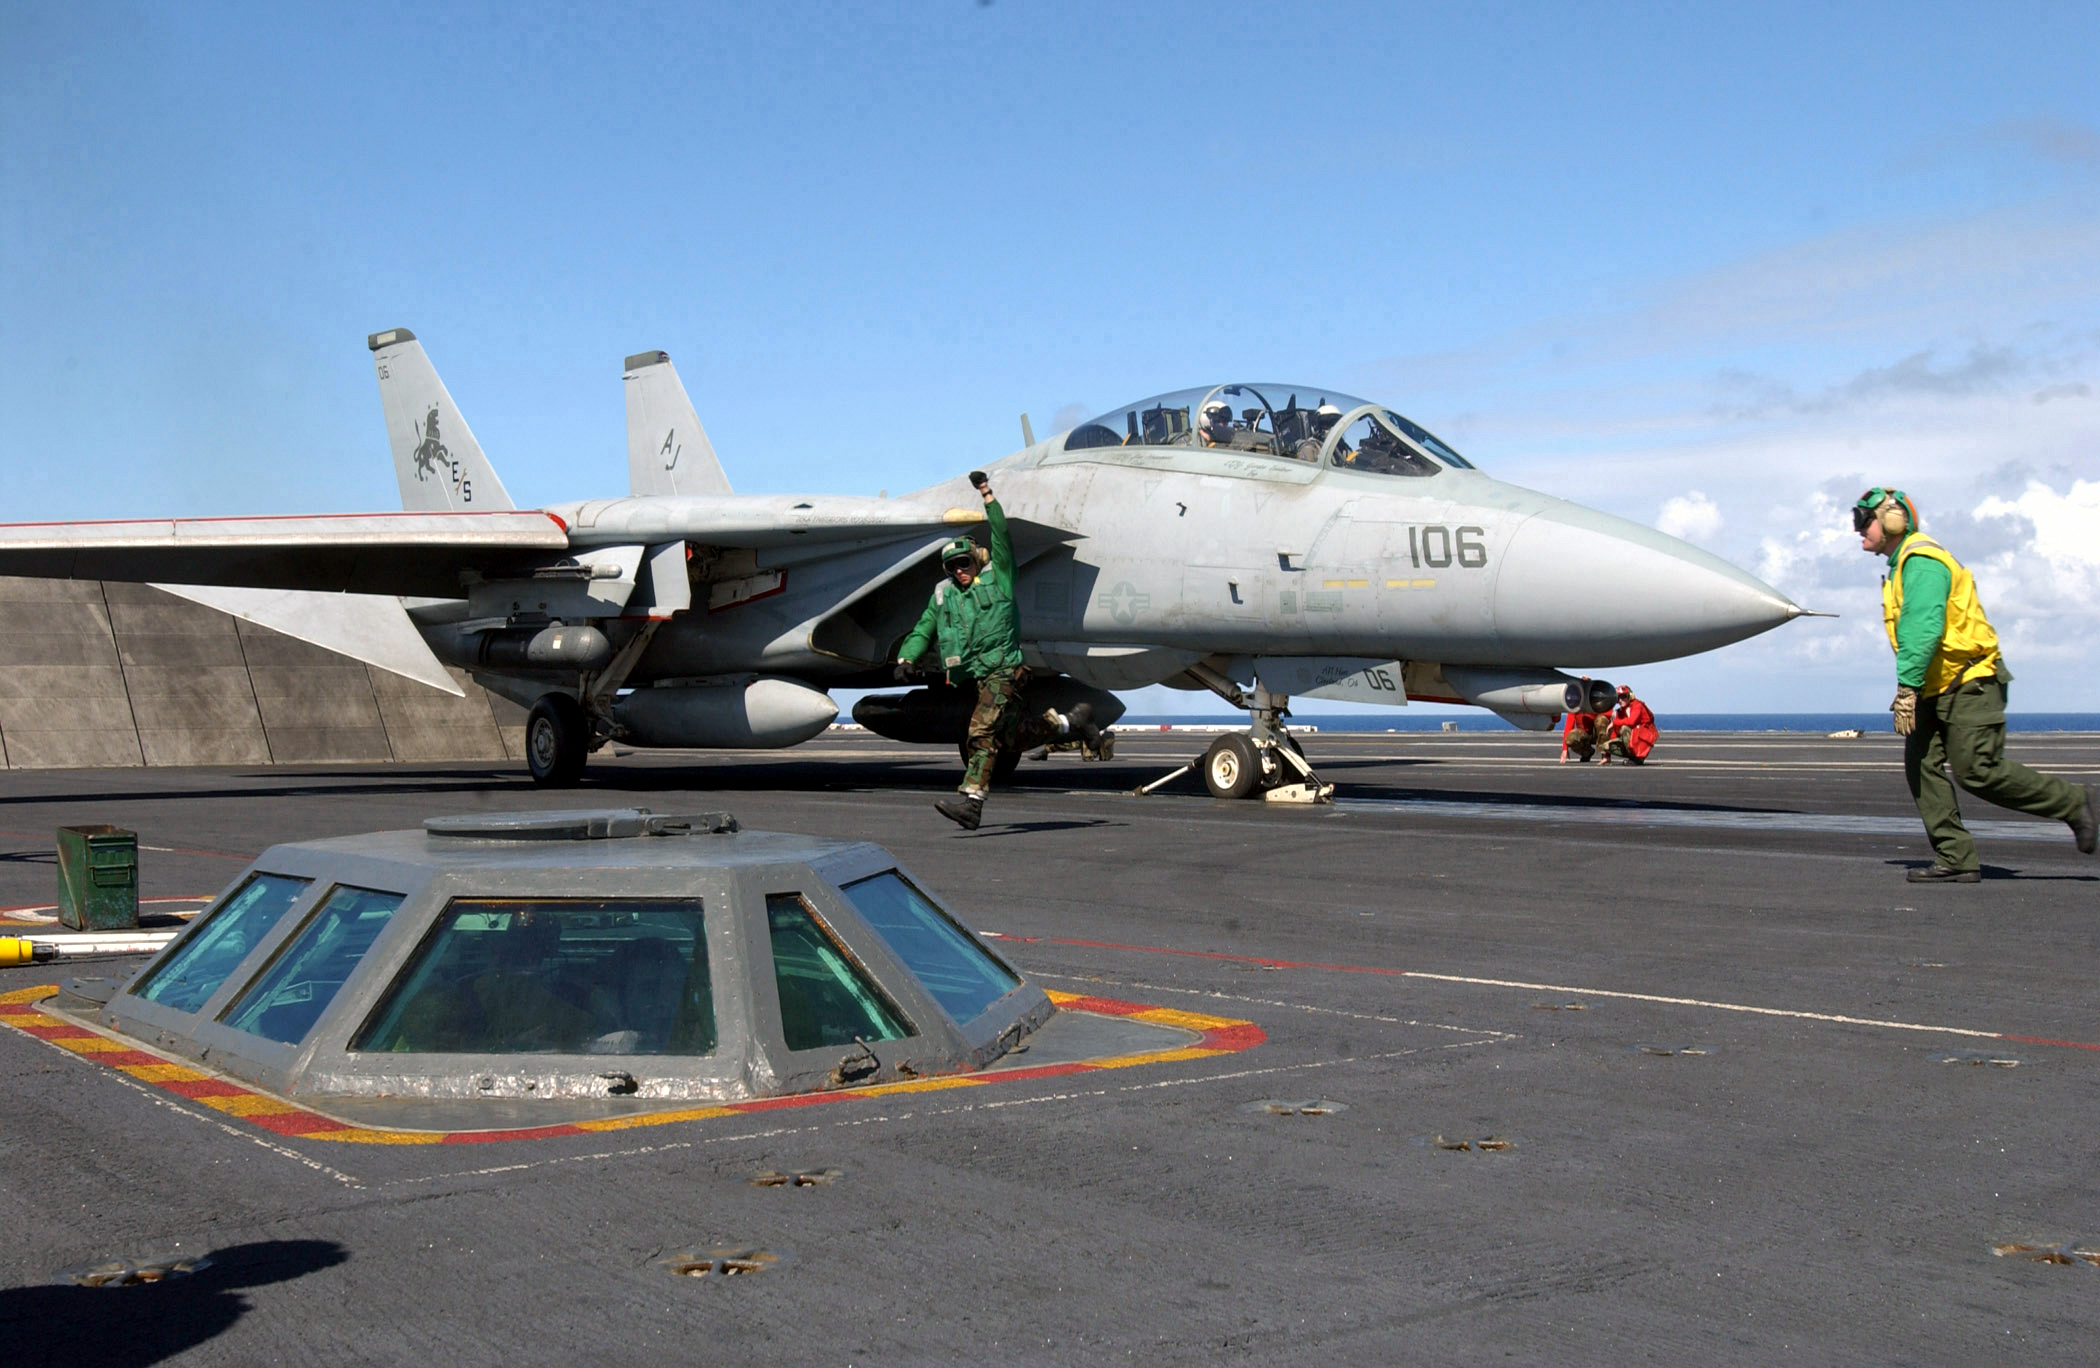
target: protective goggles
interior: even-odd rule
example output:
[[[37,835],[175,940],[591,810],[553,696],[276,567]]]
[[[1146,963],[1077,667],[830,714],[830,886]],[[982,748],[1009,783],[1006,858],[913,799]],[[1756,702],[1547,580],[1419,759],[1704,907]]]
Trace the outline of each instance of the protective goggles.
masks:
[[[1908,495],[1898,489],[1875,487],[1862,496],[1851,509],[1855,533],[1864,533],[1874,521],[1881,506],[1893,498],[1908,506]]]

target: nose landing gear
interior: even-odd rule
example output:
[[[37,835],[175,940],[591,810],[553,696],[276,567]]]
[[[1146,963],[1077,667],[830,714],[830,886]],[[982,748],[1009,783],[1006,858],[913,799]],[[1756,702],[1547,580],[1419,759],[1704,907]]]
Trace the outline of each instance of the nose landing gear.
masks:
[[[1137,796],[1145,796],[1196,769],[1213,797],[1225,799],[1261,798],[1265,801],[1308,804],[1332,802],[1335,788],[1318,777],[1281,721],[1287,713],[1288,699],[1256,684],[1251,701],[1237,688],[1220,695],[1248,710],[1251,724],[1247,731],[1221,734],[1199,759],[1135,790]]]

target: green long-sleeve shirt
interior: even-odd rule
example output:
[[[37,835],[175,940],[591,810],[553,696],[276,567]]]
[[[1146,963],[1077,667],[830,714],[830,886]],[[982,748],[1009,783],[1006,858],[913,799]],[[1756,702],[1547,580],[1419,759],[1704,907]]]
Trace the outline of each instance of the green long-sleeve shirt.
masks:
[[[1952,575],[1944,563],[1923,554],[1911,557],[1902,567],[1902,608],[1896,624],[1896,647],[1898,683],[1916,688],[1924,685],[1928,664],[1937,650],[1945,631],[1948,599],[1952,586]],[[1892,574],[1903,544],[1900,540],[1887,552]]]
[[[1013,592],[1015,561],[1005,513],[996,499],[986,504],[990,558],[966,591],[947,578],[938,585],[916,625],[899,648],[898,659],[906,663],[916,662],[933,646],[937,646],[941,664],[951,682],[959,684],[1023,664]]]

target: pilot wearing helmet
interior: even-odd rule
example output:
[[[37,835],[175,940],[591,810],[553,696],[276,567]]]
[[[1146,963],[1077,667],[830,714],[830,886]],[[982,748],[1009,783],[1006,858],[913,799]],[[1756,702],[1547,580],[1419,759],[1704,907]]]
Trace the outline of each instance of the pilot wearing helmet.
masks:
[[[1202,444],[1207,447],[1227,447],[1233,445],[1235,427],[1231,405],[1221,398],[1213,398],[1202,406],[1199,434]]]
[[[972,471],[969,478],[984,500],[990,545],[988,553],[963,536],[949,541],[941,550],[944,579],[936,585],[925,611],[900,646],[895,671],[900,682],[916,675],[920,658],[936,647],[949,684],[975,690],[977,701],[968,723],[966,771],[957,796],[936,800],[936,810],[968,831],[979,827],[995,760],[1001,751],[1021,751],[1049,737],[1076,732],[1098,751],[1102,734],[1090,723],[1090,707],[1083,703],[1064,716],[1048,709],[1032,722],[1024,717],[1021,696],[1023,664],[1013,589],[1015,562],[1007,521],[983,471]]]
[[[2082,853],[2093,854],[2100,831],[2094,785],[2080,787],[2007,760],[2004,755],[2006,686],[2011,680],[1969,572],[1935,541],[1921,532],[1914,502],[1901,490],[1876,486],[1855,502],[1851,515],[1864,552],[1885,557],[1889,569],[1882,581],[1885,629],[1896,656],[1898,688],[1891,706],[1895,731],[1905,738],[1904,772],[1935,853],[1933,866],[1909,870],[1910,883],[1976,883],[1982,878],[1974,843],[1959,815],[1955,784],[1998,806],[2067,822]]]

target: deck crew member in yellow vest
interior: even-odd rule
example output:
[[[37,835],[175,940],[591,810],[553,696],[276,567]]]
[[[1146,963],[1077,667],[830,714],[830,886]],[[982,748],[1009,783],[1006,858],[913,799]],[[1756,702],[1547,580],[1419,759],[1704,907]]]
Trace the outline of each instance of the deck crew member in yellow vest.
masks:
[[[2006,684],[2011,680],[1969,572],[1939,544],[1920,532],[1915,506],[1902,490],[1876,487],[1862,496],[1851,510],[1863,551],[1886,557],[1889,569],[1883,580],[1884,621],[1897,661],[1898,690],[1891,706],[1895,731],[1905,738],[1905,775],[1934,850],[1934,864],[1908,872],[1910,882],[1975,883],[1982,877],[1974,843],[1959,814],[1955,785],[1999,806],[2068,823],[2081,853],[2092,854],[2096,845],[2096,791],[2006,760],[2004,750]]]

